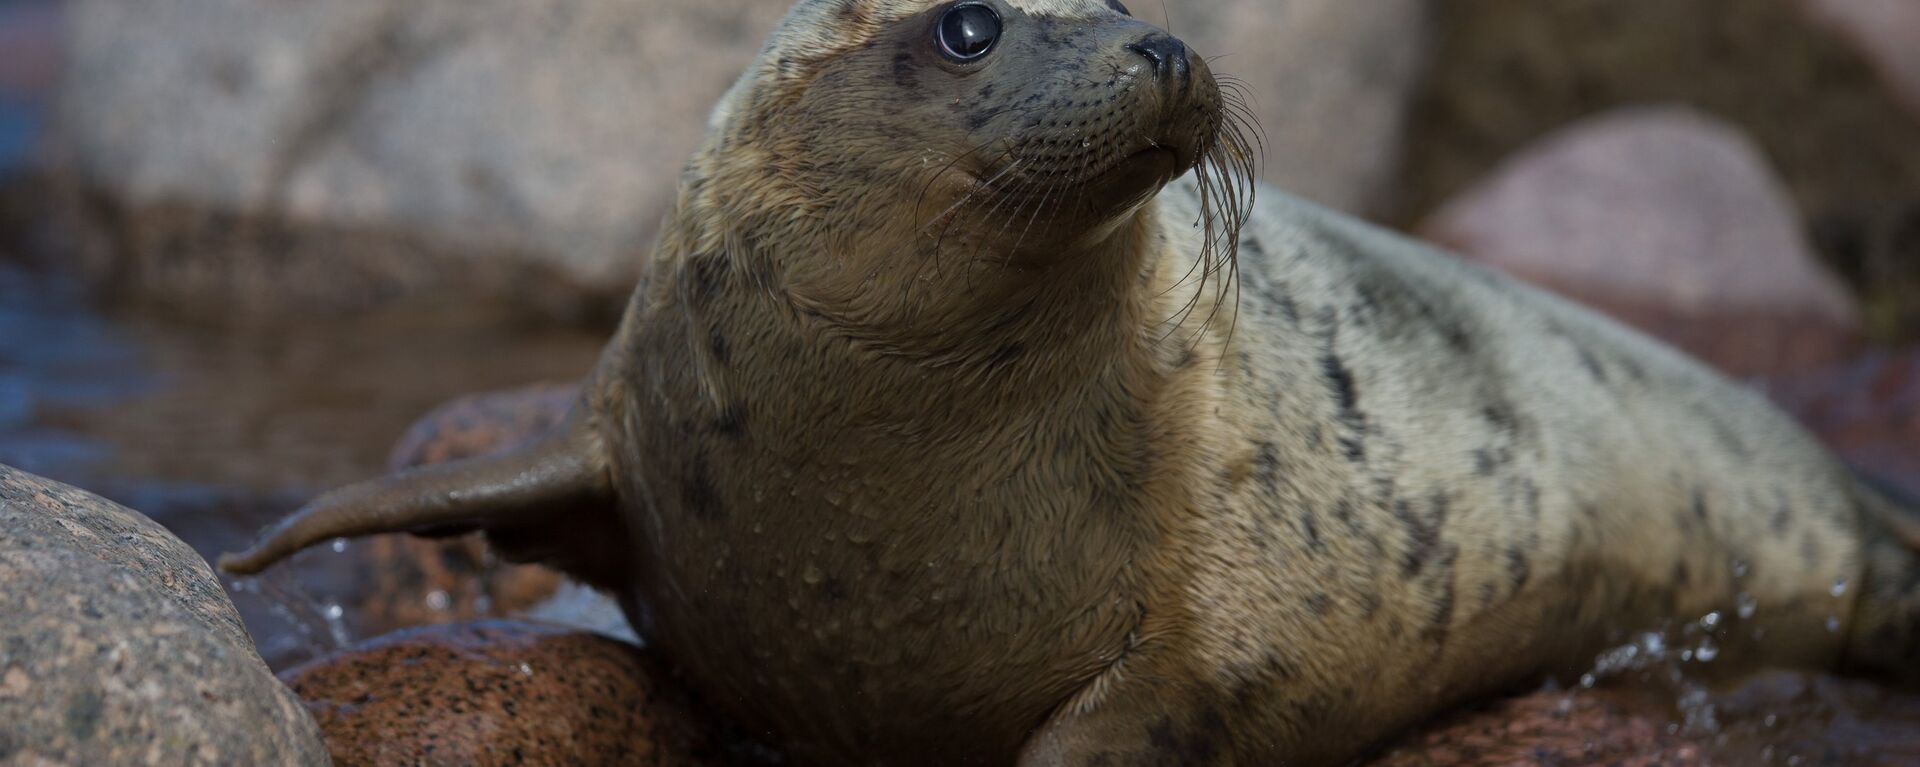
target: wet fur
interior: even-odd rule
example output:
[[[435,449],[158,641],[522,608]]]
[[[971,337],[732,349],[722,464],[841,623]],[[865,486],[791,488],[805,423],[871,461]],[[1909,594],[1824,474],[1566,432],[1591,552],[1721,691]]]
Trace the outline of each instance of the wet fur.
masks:
[[[468,469],[478,486],[523,482],[569,502],[483,518],[438,512],[455,489],[405,478],[377,486],[386,506],[305,510],[307,543],[331,530],[480,526],[517,557],[551,560],[617,593],[634,624],[707,699],[810,763],[965,764],[1331,764],[1451,704],[1554,673],[1578,673],[1614,629],[1689,619],[1752,595],[1769,641],[1728,650],[1727,665],[1765,661],[1912,675],[1920,568],[1894,531],[1907,513],[1859,484],[1809,437],[1759,398],[1671,351],[1568,303],[1265,187],[1250,203],[1249,144],[1231,129],[1232,101],[1216,95],[1174,126],[1205,170],[1128,196],[1087,178],[1137,145],[1143,118],[1172,108],[1138,85],[1138,61],[1118,47],[1146,29],[1099,1],[1015,1],[1000,70],[960,76],[927,58],[924,34],[937,6],[902,0],[809,0],[799,6],[716,112],[620,331],[591,377],[574,428],[545,449],[593,453],[580,471],[528,478],[510,458]]]

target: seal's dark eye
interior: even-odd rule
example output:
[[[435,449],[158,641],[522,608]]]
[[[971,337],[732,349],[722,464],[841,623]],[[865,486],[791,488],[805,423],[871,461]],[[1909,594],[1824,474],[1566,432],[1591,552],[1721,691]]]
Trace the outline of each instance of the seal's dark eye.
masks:
[[[969,62],[979,59],[991,50],[999,38],[1001,30],[1001,19],[991,6],[981,3],[964,3],[950,8],[940,19],[936,35],[943,54],[956,61]]]

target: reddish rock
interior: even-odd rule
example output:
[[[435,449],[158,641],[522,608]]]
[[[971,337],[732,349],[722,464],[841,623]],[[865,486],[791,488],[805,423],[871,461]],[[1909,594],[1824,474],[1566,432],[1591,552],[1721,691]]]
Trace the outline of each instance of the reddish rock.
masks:
[[[1443,717],[1391,746],[1366,767],[1491,767],[1495,765],[1554,765],[1558,767],[1734,765],[1772,764],[1805,767],[1872,767],[1920,764],[1920,696],[1893,692],[1871,682],[1795,671],[1764,671],[1715,689],[1686,685],[1684,689],[1649,680],[1571,691],[1542,691]]]
[[[1485,708],[1445,717],[1365,763],[1370,767],[1456,767],[1531,764],[1577,766],[1621,765],[1682,767],[1709,763],[1701,747],[1667,731],[1665,719],[1634,711],[1589,693],[1544,692],[1507,700]]]
[[[1920,4],[1910,0],[1801,0],[1812,18],[1834,30],[1853,43],[1881,74],[1899,98],[1920,116]]]
[[[362,596],[347,605],[362,633],[377,634],[410,626],[446,624],[510,614],[530,607],[553,594],[564,578],[546,567],[508,564],[492,556],[478,534],[451,539],[427,539],[388,534],[357,543],[368,562],[362,569],[366,581],[351,591]],[[579,391],[577,385],[548,384],[464,397],[438,407],[413,425],[393,449],[388,465],[393,470],[477,456],[523,443],[561,421]]]
[[[553,383],[462,397],[436,408],[414,424],[394,447],[389,457],[389,468],[393,470],[481,455],[519,445],[539,435],[562,420],[579,394],[579,385]]]
[[[1872,351],[1850,364],[1762,381],[1761,386],[1786,410],[1795,414],[1848,461],[1920,498],[1920,347],[1899,351]]]
[[[524,765],[614,764],[684,766],[718,764],[721,751],[710,727],[660,665],[640,648],[600,636],[520,622],[490,621],[456,626],[412,630],[381,637],[281,674],[318,722],[336,766],[397,764]]]
[[[1735,374],[1756,374],[1814,367],[1841,361],[1857,346],[1858,310],[1838,280],[1819,264],[1806,241],[1792,204],[1754,146],[1738,132],[1690,109],[1661,107],[1624,110],[1577,124],[1517,155],[1485,182],[1450,203],[1422,228],[1423,235],[1487,264],[1599,308]]]

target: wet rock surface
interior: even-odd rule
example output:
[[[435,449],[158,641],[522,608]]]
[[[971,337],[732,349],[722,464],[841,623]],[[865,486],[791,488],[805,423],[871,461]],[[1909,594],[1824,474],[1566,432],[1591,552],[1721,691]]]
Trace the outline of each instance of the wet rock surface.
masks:
[[[1579,300],[1673,343],[1729,373],[1748,375],[1810,368],[1842,361],[1858,348],[1858,312],[1844,285],[1813,256],[1790,200],[1755,147],[1734,128],[1695,111],[1674,107],[1623,110],[1578,123],[1517,154],[1490,178],[1449,203],[1421,228],[1423,235],[1474,259]]]
[[[193,550],[144,516],[80,491],[0,465],[0,753],[4,763],[133,764],[325,764],[325,754],[312,721],[261,661],[233,608],[205,562]]]
[[[489,621],[403,632],[365,642],[339,654],[286,672],[283,676],[315,715],[336,765],[432,764],[525,765],[629,764],[686,767],[726,763],[732,751],[722,748],[711,727],[660,665],[639,648],[601,636],[523,622]]]
[[[1484,767],[1521,764],[1572,767],[1729,765],[1794,765],[1798,767],[1892,767],[1920,762],[1920,696],[1891,692],[1870,682],[1792,671],[1763,671],[1713,690],[1691,685],[1679,690],[1660,683],[1572,690],[1546,690],[1443,716],[1381,752],[1366,767]]]
[[[1446,717],[1366,762],[1367,767],[1458,767],[1527,764],[1577,766],[1623,765],[1683,767],[1710,763],[1701,746],[1666,731],[1667,721],[1592,696],[1561,692],[1546,692],[1505,700],[1483,708]]]

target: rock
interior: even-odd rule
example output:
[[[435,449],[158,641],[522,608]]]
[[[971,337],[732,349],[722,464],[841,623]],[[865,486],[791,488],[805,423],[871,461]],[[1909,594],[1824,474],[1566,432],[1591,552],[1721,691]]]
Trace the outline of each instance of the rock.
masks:
[[[326,755],[313,722],[260,660],[228,598],[204,561],[182,542],[145,517],[88,494],[6,467],[0,467],[0,754],[7,764],[326,764]]]
[[[1920,152],[1914,152],[1916,121],[1856,46],[1808,20],[1801,0],[1437,0],[1436,52],[1413,114],[1402,185],[1406,204],[1398,218],[1405,223],[1424,217],[1541,136],[1592,115],[1645,103],[1685,103],[1739,127],[1762,148],[1801,210],[1814,215],[1865,203],[1920,199]],[[1913,6],[1909,0],[1881,0],[1881,5]]]
[[[1872,682],[1812,673],[1775,670],[1758,672],[1711,688],[1688,681],[1681,690],[1653,681],[1570,691],[1544,690],[1441,717],[1389,747],[1366,767],[1457,767],[1528,764],[1570,767],[1794,764],[1804,767],[1913,764],[1920,755],[1920,696],[1892,691]]]
[[[336,765],[389,764],[586,764],[717,765],[721,749],[706,719],[656,661],[639,648],[596,635],[519,622],[489,621],[471,624],[413,630],[371,640],[339,654],[290,670],[283,675],[318,720]]]
[[[1706,752],[1698,745],[1666,731],[1666,719],[1634,711],[1591,694],[1545,691],[1442,718],[1386,750],[1382,756],[1366,763],[1367,767],[1457,767],[1528,764],[1578,766],[1620,765],[1681,767],[1709,764]]]
[[[466,396],[437,407],[414,424],[393,448],[388,463],[391,470],[477,456],[522,444],[561,422],[579,395],[580,389],[577,383],[553,383],[535,385],[512,390]]]
[[[1920,5],[1909,0],[1801,0],[1811,16],[1853,42],[1883,76],[1899,98],[1920,117]]]
[[[1420,233],[1478,260],[1601,309],[1733,373],[1744,375],[1803,369],[1836,362],[1856,348],[1858,312],[1844,287],[1813,257],[1791,203],[1753,145],[1736,130],[1690,109],[1664,107],[1622,110],[1579,123],[1518,154],[1491,177],[1442,208]]]
[[[493,557],[478,534],[449,539],[429,539],[389,534],[350,544],[363,576],[346,592],[355,595],[344,604],[362,635],[383,634],[403,627],[455,623],[488,616],[502,616],[528,609],[553,595],[565,579],[557,572],[541,566],[508,564]],[[409,428],[390,453],[390,471],[472,457],[515,446],[535,437],[563,419],[579,392],[578,384],[546,384],[463,397],[434,409]]]
[[[619,309],[673,194],[678,173],[703,132],[705,115],[771,30],[788,3],[685,0],[637,4],[624,0],[432,0],[399,4],[336,0],[261,5],[243,0],[99,0],[71,6],[69,60],[52,128],[60,177],[48,197],[64,201],[50,226],[94,281],[182,310],[249,313],[351,309],[406,298],[454,300],[474,296],[513,303],[543,315],[595,317]],[[1198,0],[1169,23],[1241,80],[1268,137],[1270,175],[1310,198],[1352,211],[1378,208],[1396,181],[1400,140],[1428,31],[1425,0],[1379,0],[1364,9],[1336,0]]]
[[[1850,463],[1920,499],[1920,347],[1898,351],[1875,350],[1848,364],[1761,381],[1762,386],[1779,405],[1799,418]]]
[[[1433,4],[1424,0],[1375,0],[1363,4],[1340,0],[1203,0],[1163,5],[1144,0],[1131,3],[1134,14],[1154,24],[1164,24],[1209,59],[1215,71],[1245,83],[1241,91],[1258,120],[1265,146],[1264,176],[1295,194],[1347,212],[1378,216],[1392,207],[1399,180],[1406,126],[1431,44]]]
[[[625,296],[709,110],[785,9],[784,4],[734,0],[635,4],[626,0],[436,0],[398,4],[335,0],[261,5],[243,0],[99,0],[70,7],[69,62],[54,118],[58,160],[75,181],[75,220],[91,273],[185,308],[213,300],[230,311],[356,307],[406,296],[483,294],[557,313],[591,298],[599,310]]]

